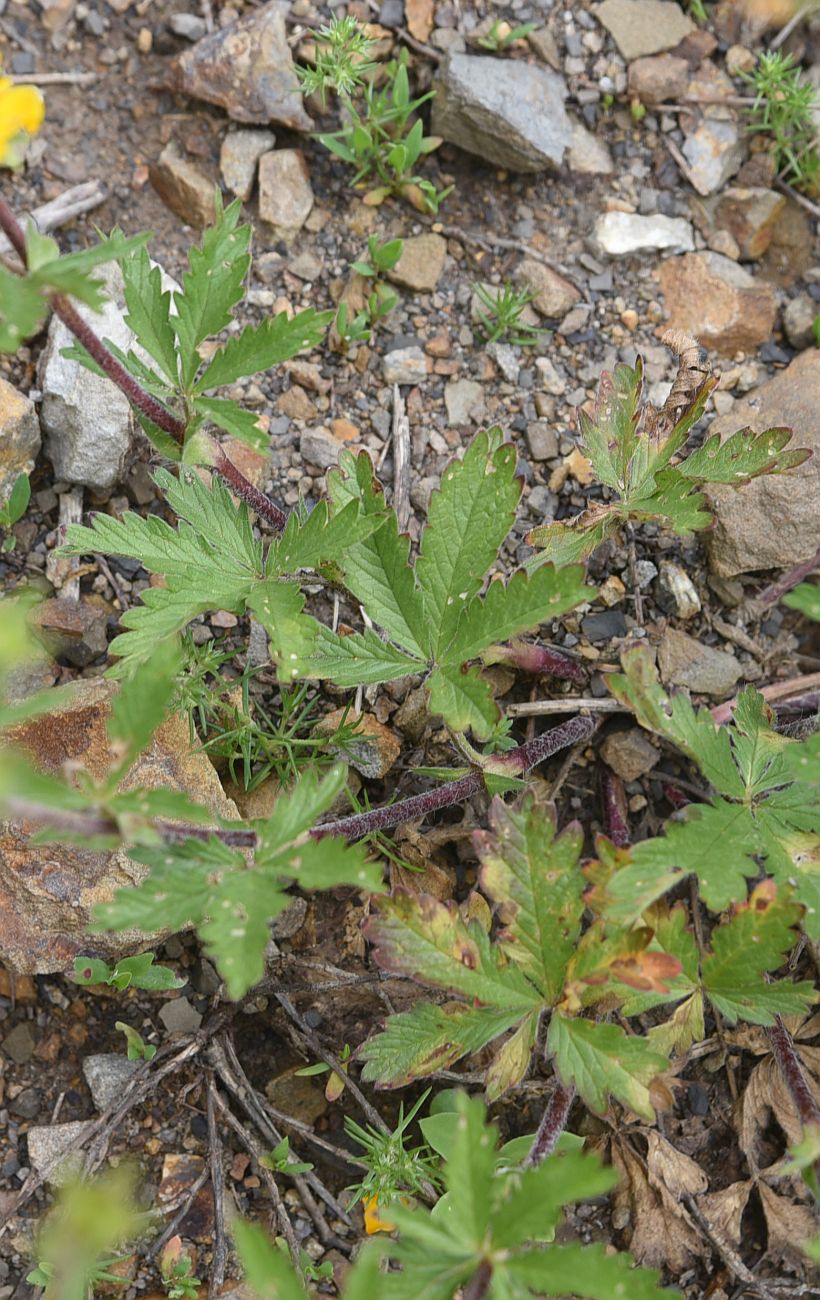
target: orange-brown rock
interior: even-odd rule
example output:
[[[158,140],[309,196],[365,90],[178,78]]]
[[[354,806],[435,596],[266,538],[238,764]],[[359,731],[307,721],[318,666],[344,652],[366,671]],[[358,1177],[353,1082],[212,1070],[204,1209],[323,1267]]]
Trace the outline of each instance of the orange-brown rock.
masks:
[[[666,259],[659,268],[659,280],[666,304],[666,328],[678,329],[695,335],[704,347],[724,355],[753,351],[770,337],[776,316],[776,295],[771,285],[755,279],[746,270],[722,255],[712,252],[696,252]]]

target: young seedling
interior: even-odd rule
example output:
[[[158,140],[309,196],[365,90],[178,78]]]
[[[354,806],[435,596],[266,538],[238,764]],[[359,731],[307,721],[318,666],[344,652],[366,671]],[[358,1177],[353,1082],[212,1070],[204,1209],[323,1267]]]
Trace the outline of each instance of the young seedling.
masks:
[[[398,303],[398,294],[394,289],[382,282],[381,277],[394,267],[400,258],[404,245],[403,240],[395,239],[381,243],[376,236],[370,236],[368,242],[368,254],[366,260],[360,260],[351,264],[351,269],[366,278],[373,280],[373,289],[368,295],[364,314],[371,328],[380,319],[389,314]],[[338,311],[337,313],[337,332],[338,330]]]
[[[385,1133],[371,1125],[364,1128],[349,1116],[345,1116],[345,1130],[361,1150],[360,1158],[366,1166],[365,1176],[351,1189],[354,1194],[351,1204],[363,1201],[366,1232],[391,1231],[390,1210],[397,1201],[406,1205],[408,1198],[426,1197],[441,1184],[438,1160],[427,1145],[407,1148],[405,1134],[431,1092],[428,1088],[406,1114],[401,1102],[398,1123],[393,1131]]]
[[[154,965],[156,955],[151,951],[133,957],[120,959],[113,967],[103,960],[82,956],[76,957],[72,977],[79,985],[109,985],[119,991],[132,987],[152,991],[164,991],[183,987],[187,981],[176,976],[170,968]]]
[[[310,1163],[292,1159],[290,1151],[290,1142],[287,1136],[267,1154],[260,1158],[260,1163],[274,1172],[285,1173],[291,1175],[297,1175],[309,1172],[315,1167]]]
[[[804,463],[812,454],[807,449],[785,450],[792,437],[791,429],[775,428],[756,434],[749,428],[741,430],[722,442],[718,434],[708,437],[701,447],[673,464],[673,459],[681,454],[719,379],[710,373],[703,351],[695,340],[678,332],[667,332],[663,339],[680,358],[677,377],[662,409],[644,399],[643,361],[639,357],[634,367],[622,365],[602,376],[592,415],[579,411],[581,450],[588,456],[599,481],[609,489],[614,499],[607,503],[593,502],[583,513],[569,520],[538,527],[527,536],[532,545],[545,549],[527,565],[532,569],[549,560],[560,566],[586,557],[605,539],[617,534],[627,522],[654,522],[684,537],[709,526],[712,521],[701,487],[719,483],[739,487],[762,474],[783,473]]]
[[[384,77],[382,85],[371,75],[375,67],[367,58],[373,43],[354,29],[352,18],[334,18],[329,26],[313,33],[317,51],[316,67],[298,70],[304,93],[326,93],[329,88],[337,91],[346,125],[336,132],[319,134],[318,139],[330,152],[354,168],[353,186],[371,185],[363,201],[376,206],[393,193],[403,197],[420,210],[435,213],[452,188],[438,190],[432,182],[414,173],[418,162],[442,143],[438,137],[425,136],[421,120],[412,116],[434,95],[431,91],[414,100],[410,98],[406,51],[383,67]]]
[[[159,1259],[161,1280],[168,1300],[196,1300],[202,1281],[194,1276],[194,1265],[192,1257],[184,1250],[180,1236],[176,1235],[169,1240],[163,1249]]]
[[[126,1053],[128,1061],[151,1061],[157,1053],[157,1046],[146,1043],[138,1031],[124,1022],[116,1021],[114,1027],[126,1037]]]
[[[778,51],[763,51],[754,70],[740,74],[754,92],[754,101],[748,108],[748,130],[753,133],[764,133],[771,137],[776,163],[781,179],[811,194],[816,193],[820,180],[820,154],[817,149],[815,119],[817,96],[814,86],[802,74],[792,54]]]
[[[480,283],[474,285],[474,291],[486,310],[478,309],[478,317],[485,343],[504,341],[521,346],[529,347],[538,345],[544,334],[538,327],[522,322],[522,314],[526,306],[533,301],[536,295],[525,289],[517,289],[507,280],[500,288],[494,290]]]
[[[499,19],[494,21],[488,32],[478,40],[478,44],[483,48],[494,52],[505,51],[516,42],[524,40],[532,31],[536,30],[537,23],[531,22],[512,27],[504,20]]]
[[[0,547],[2,553],[9,554],[14,550],[16,543],[16,538],[12,535],[10,530],[24,515],[29,503],[31,491],[28,477],[24,474],[20,474],[15,481],[8,497],[4,503],[0,504],[0,530],[6,531],[9,535],[4,538]]]

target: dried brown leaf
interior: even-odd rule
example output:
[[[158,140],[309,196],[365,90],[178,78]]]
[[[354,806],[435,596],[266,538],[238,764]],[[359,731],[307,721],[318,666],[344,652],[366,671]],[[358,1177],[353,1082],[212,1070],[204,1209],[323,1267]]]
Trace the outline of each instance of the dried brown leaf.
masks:
[[[761,1180],[758,1187],[767,1227],[769,1256],[786,1264],[805,1265],[805,1257],[800,1247],[818,1231],[818,1219],[814,1210],[807,1205],[781,1196]]]
[[[612,1148],[613,1165],[622,1175],[622,1181],[614,1191],[613,1224],[626,1230],[629,1236],[629,1246],[639,1263],[657,1267],[668,1266],[673,1273],[681,1272],[690,1266],[693,1260],[708,1253],[705,1245],[686,1211],[660,1181],[656,1188],[650,1184],[645,1164],[624,1141],[614,1141]]]
[[[646,1134],[648,1144],[647,1161],[647,1170],[650,1183],[658,1190],[666,1189],[678,1200],[687,1195],[699,1195],[706,1191],[708,1179],[697,1163],[688,1156],[678,1151],[664,1138],[654,1130],[648,1130]]]
[[[717,1192],[709,1193],[699,1197],[697,1204],[709,1228],[713,1229],[716,1237],[723,1239],[733,1246],[740,1245],[742,1232],[741,1225],[742,1219],[754,1181],[750,1179],[737,1182]]]
[[[777,1064],[772,1056],[767,1056],[755,1067],[751,1074],[740,1102],[738,1135],[741,1148],[753,1170],[757,1171],[757,1149],[760,1136],[768,1123],[770,1114],[774,1115],[792,1145],[799,1142],[802,1134],[802,1126],[790,1094]]]

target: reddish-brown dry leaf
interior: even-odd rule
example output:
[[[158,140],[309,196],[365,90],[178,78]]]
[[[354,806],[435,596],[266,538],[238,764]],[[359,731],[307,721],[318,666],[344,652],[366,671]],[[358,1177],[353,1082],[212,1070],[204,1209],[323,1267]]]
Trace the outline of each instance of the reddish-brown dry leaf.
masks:
[[[428,40],[433,24],[433,0],[405,0],[405,19],[408,31],[416,39],[423,42]]]
[[[678,1151],[655,1130],[648,1130],[646,1134],[648,1146],[647,1159],[647,1170],[650,1183],[659,1190],[666,1189],[678,1200],[687,1195],[697,1196],[705,1192],[708,1185],[708,1179],[697,1163],[688,1156]]]
[[[750,1179],[737,1182],[719,1191],[700,1196],[697,1203],[709,1227],[714,1230],[716,1236],[735,1246],[739,1245],[742,1233],[741,1228],[742,1217],[754,1182]]]
[[[612,1145],[612,1160],[614,1167],[624,1176],[613,1194],[613,1226],[626,1229],[629,1236],[629,1247],[640,1264],[658,1267],[667,1266],[676,1275],[688,1268],[697,1257],[707,1254],[707,1249],[685,1210],[660,1181],[656,1188],[650,1184],[644,1163],[624,1140],[616,1139]]]
[[[818,1225],[815,1213],[808,1205],[793,1201],[778,1194],[761,1179],[758,1188],[768,1231],[768,1252],[771,1257],[786,1264],[806,1264],[801,1245],[816,1234]]]
[[[787,1137],[790,1144],[799,1143],[802,1133],[802,1127],[795,1107],[782,1075],[773,1057],[768,1055],[755,1067],[750,1076],[740,1103],[738,1131],[739,1142],[752,1170],[757,1171],[757,1149],[760,1136],[768,1123],[770,1113],[774,1115]]]

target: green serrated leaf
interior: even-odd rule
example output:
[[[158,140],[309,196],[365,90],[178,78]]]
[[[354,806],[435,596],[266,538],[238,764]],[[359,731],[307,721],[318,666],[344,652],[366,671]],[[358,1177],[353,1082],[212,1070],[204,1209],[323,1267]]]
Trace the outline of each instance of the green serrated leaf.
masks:
[[[179,649],[174,643],[160,643],[154,652],[143,664],[139,665],[132,676],[124,681],[112,702],[107,731],[119,758],[115,771],[108,781],[108,788],[113,790],[138,756],[147,746],[154,732],[164,719],[174,690],[181,661]]]
[[[484,597],[472,600],[464,611],[457,625],[453,640],[442,656],[445,662],[461,663],[476,658],[491,644],[509,639],[573,609],[580,603],[593,597],[594,592],[583,584],[584,572],[581,567],[567,567],[557,570],[550,564],[541,568],[531,576],[522,571],[515,574],[506,586],[500,582],[491,582]]]
[[[196,384],[195,391],[201,393],[236,382],[240,378],[268,369],[293,357],[301,351],[315,347],[321,340],[333,316],[333,311],[317,312],[311,307],[290,317],[284,311],[256,326],[247,326],[217,351]]]
[[[0,353],[16,353],[23,341],[37,332],[48,311],[47,300],[40,288],[28,278],[23,278],[13,273],[0,263]]]
[[[808,449],[783,450],[792,439],[793,431],[788,428],[774,428],[758,433],[747,427],[735,433],[723,441],[717,433],[709,437],[700,448],[689,455],[678,468],[678,472],[691,480],[703,483],[727,483],[738,486],[762,474],[782,473],[805,462],[812,455]]]
[[[237,199],[224,209],[220,192],[215,192],[215,224],[204,232],[201,247],[191,247],[189,254],[189,269],[183,275],[183,292],[174,296],[178,313],[170,318],[179,348],[182,384],[186,390],[191,389],[201,360],[197,349],[202,342],[226,328],[232,320],[234,307],[243,297],[245,279],[250,267],[249,249],[251,236],[251,225],[238,226],[241,210],[241,200]]]
[[[627,1300],[674,1300],[678,1294],[660,1286],[658,1271],[634,1267],[631,1256],[625,1252],[608,1254],[600,1243],[587,1246],[572,1243],[568,1245],[554,1246],[515,1257],[507,1266],[512,1279],[521,1286],[540,1295],[561,1296],[569,1294],[589,1300],[613,1300],[617,1297]]]
[[[428,618],[427,643],[434,658],[442,657],[452,641],[463,610],[478,592],[513,523],[521,489],[521,480],[516,477],[516,451],[510,443],[503,443],[500,429],[493,429],[478,434],[468,447],[461,462],[452,462],[445,470],[439,490],[432,494],[415,573],[424,592]]]
[[[199,933],[225,981],[230,996],[237,1000],[262,979],[265,967],[264,954],[270,937],[269,922],[283,910],[289,900],[278,879],[267,874],[247,871],[228,873],[212,891],[208,901],[208,915],[199,925]]]
[[[195,415],[204,417],[221,429],[260,452],[267,452],[269,444],[267,434],[259,425],[259,417],[251,411],[245,409],[231,399],[199,396],[195,400],[194,409]]]
[[[791,608],[799,610],[815,621],[820,621],[820,586],[813,585],[808,583],[802,583],[785,596],[782,603]]]
[[[268,634],[270,655],[277,668],[279,680],[283,682],[291,681],[309,672],[309,662],[314,650],[319,626],[314,619],[303,613],[305,597],[297,585],[273,578],[256,583],[247,596],[247,604]]]
[[[661,470],[656,476],[653,489],[644,493],[635,493],[628,498],[625,507],[630,517],[639,522],[662,521],[680,536],[688,536],[709,526],[713,517],[706,507],[706,498],[694,488],[691,482],[681,477],[679,469]]]
[[[307,1300],[307,1292],[286,1254],[269,1239],[261,1227],[237,1218],[232,1223],[231,1230],[244,1271],[247,1284],[259,1300]]]
[[[667,1059],[651,1049],[645,1039],[628,1035],[617,1025],[567,1017],[554,1011],[549,1026],[547,1049],[554,1060],[559,1075],[565,1084],[574,1084],[579,1094],[592,1111],[601,1114],[606,1110],[608,1094],[612,1095],[637,1114],[653,1122],[655,1114],[650,1098],[649,1083],[669,1065]]]
[[[569,829],[556,836],[554,819],[530,797],[517,812],[495,798],[490,811],[491,832],[476,832],[476,847],[481,864],[480,879],[482,889],[497,903],[504,928],[498,939],[506,955],[517,964],[550,1004],[557,1002],[563,990],[566,967],[578,942],[586,881],[578,868],[583,836],[578,829]]]
[[[355,1056],[364,1063],[362,1079],[382,1087],[403,1087],[440,1069],[448,1068],[464,1056],[479,1050],[515,1025],[521,1018],[520,1010],[500,1011],[489,1008],[472,1008],[455,1002],[440,1006],[420,1001],[412,1010],[390,1016],[384,1028],[362,1043]]]
[[[349,548],[369,538],[381,525],[382,521],[379,515],[361,513],[359,501],[351,501],[338,511],[330,512],[326,502],[319,502],[307,516],[299,517],[295,511],[290,515],[282,536],[272,544],[267,561],[267,573],[295,573],[302,569],[316,569],[322,564],[334,562],[342,564]]]
[[[652,879],[654,872],[660,888],[654,894],[655,899],[670,885],[663,877],[672,868],[697,875],[704,900],[713,911],[720,912],[732,902],[746,898],[747,878],[756,874],[758,868],[751,858],[760,848],[752,819],[746,807],[718,799],[711,804],[691,805],[684,811],[684,820],[669,822],[662,837],[648,840],[633,847],[632,858],[636,870]],[[647,897],[644,907],[653,900]]]
[[[531,573],[550,562],[559,570],[565,566],[576,564],[590,555],[603,540],[617,530],[623,520],[614,509],[596,510],[594,518],[587,512],[568,522],[557,522],[537,527],[527,534],[526,541],[533,546],[544,547],[544,552],[527,561],[526,570]]]
[[[493,1242],[498,1247],[509,1249],[539,1241],[549,1241],[562,1217],[562,1210],[565,1205],[605,1194],[617,1183],[618,1177],[614,1170],[606,1167],[594,1156],[575,1151],[549,1157],[538,1168],[526,1170],[513,1182],[511,1194],[502,1202],[493,1219]]]
[[[340,763],[327,772],[322,779],[314,768],[308,768],[296,783],[276,801],[269,818],[255,823],[260,842],[256,852],[257,860],[269,866],[272,857],[304,836],[334,804],[346,787],[347,769]],[[338,847],[336,840],[330,843]]]
[[[434,668],[427,681],[431,712],[441,715],[451,729],[462,732],[471,730],[478,739],[489,739],[499,718],[498,707],[493,697],[490,683],[476,667],[465,669],[456,664],[446,663]]]
[[[308,667],[306,676],[331,680],[341,687],[349,687],[395,680],[403,675],[420,671],[425,666],[420,660],[413,658],[385,642],[370,628],[362,634],[339,635],[320,625],[317,640],[317,650]]]
[[[140,344],[160,367],[167,380],[175,386],[178,381],[178,360],[174,330],[171,324],[171,291],[162,289],[162,274],[159,266],[152,266],[147,250],[143,247],[120,261],[124,284],[124,294],[127,311],[125,320]]]

